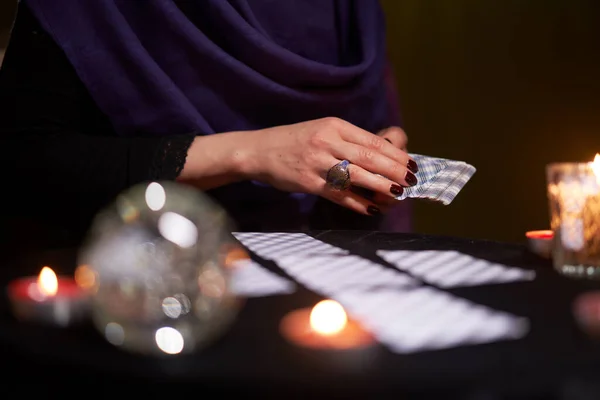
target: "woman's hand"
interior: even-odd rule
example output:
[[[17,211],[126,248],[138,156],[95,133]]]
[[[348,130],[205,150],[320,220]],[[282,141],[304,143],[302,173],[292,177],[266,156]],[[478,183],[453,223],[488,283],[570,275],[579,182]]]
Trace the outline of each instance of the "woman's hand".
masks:
[[[258,131],[240,132],[237,136],[238,159],[239,163],[237,167],[244,178],[262,181],[284,191],[312,193],[326,198],[334,202],[363,214],[376,214],[381,211],[380,204],[385,206],[403,191],[402,187],[412,186],[416,184],[417,180],[413,172],[417,171],[416,164],[402,148],[406,146],[406,136],[400,128],[389,128],[378,135],[374,135],[338,118],[325,118],[291,125],[276,127]],[[351,190],[339,191],[333,189],[325,182],[328,170],[343,160],[350,161],[349,169],[352,185],[375,192],[376,196],[371,201]]]

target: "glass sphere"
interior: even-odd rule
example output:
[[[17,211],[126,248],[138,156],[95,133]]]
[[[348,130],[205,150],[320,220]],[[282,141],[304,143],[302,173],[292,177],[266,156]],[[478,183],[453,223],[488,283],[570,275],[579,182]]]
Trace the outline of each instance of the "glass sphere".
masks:
[[[231,234],[233,226],[225,211],[200,191],[174,182],[153,182],[135,186],[119,195],[113,203],[96,216],[79,255],[76,279],[83,286],[88,287],[92,294],[92,316],[95,326],[110,343],[128,350],[145,354],[179,354],[194,351],[210,343],[233,321],[240,302],[231,290],[232,255],[247,255]]]

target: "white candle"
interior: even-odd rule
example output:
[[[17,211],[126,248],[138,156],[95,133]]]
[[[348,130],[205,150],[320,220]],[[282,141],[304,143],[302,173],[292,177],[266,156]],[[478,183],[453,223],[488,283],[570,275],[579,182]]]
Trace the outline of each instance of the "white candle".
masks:
[[[600,224],[600,155],[597,154],[593,162],[553,164],[548,166],[548,192],[551,209],[551,224],[555,238],[554,251],[555,267],[564,272],[574,275],[586,275],[595,274],[595,267],[600,267],[600,243],[596,244],[594,238],[598,236]]]

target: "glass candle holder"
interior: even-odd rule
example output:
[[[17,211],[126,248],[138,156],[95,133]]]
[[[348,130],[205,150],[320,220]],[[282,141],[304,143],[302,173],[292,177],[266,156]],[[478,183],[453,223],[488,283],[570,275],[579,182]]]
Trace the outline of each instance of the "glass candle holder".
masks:
[[[557,163],[548,165],[546,170],[547,174],[548,194],[551,224],[554,235],[553,254],[553,265],[562,274],[573,277],[600,278],[600,156],[596,155],[594,162],[584,163]]]
[[[232,224],[224,210],[202,193],[192,188],[171,182],[154,182],[136,186],[119,195],[115,202],[98,214],[80,251],[76,275],[78,283],[88,288],[92,295],[92,317],[96,327],[111,344],[127,350],[148,355],[158,355],[188,353],[202,348],[219,336],[235,317],[240,303],[231,289],[231,254],[244,251],[231,234]]]

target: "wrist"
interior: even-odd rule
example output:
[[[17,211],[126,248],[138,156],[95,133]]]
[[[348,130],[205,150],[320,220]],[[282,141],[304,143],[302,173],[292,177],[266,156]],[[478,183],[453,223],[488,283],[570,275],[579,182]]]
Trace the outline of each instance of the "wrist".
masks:
[[[254,136],[251,131],[239,131],[227,133],[227,148],[224,155],[225,163],[228,169],[228,173],[240,180],[249,180],[254,176],[256,155],[253,148],[254,146],[252,138],[249,136]]]
[[[227,156],[230,172],[241,180],[252,180],[259,179],[264,173],[261,167],[260,156],[264,134],[264,130],[258,130],[256,131],[240,131],[228,133],[231,136],[228,141],[230,145],[230,149]]]
[[[189,148],[187,154],[185,165],[178,178],[179,181],[188,182],[205,189],[249,179],[253,176],[255,160],[254,139],[250,137],[252,132],[230,132],[196,137]]]

